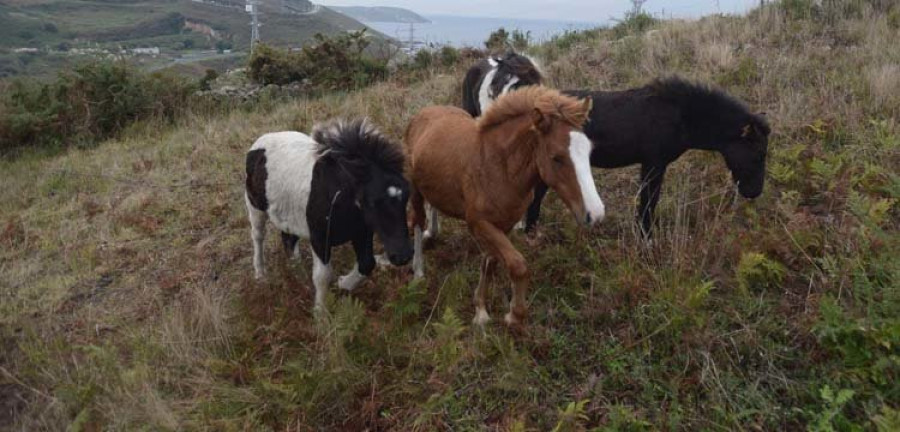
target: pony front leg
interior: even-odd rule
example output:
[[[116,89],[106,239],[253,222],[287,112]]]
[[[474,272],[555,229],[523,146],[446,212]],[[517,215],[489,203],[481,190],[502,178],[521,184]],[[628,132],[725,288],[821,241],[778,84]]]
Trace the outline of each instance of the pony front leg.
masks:
[[[490,321],[490,317],[486,309],[486,300],[490,292],[490,287],[493,282],[497,260],[487,254],[482,261],[479,284],[475,292],[474,299],[476,310],[473,323],[482,326],[486,324]]]
[[[315,308],[316,312],[321,312],[325,311],[325,297],[332,278],[332,271],[330,263],[323,262],[313,248],[313,281],[316,292],[315,293]]]
[[[373,251],[373,232],[366,230],[366,232],[352,240],[353,245],[357,260],[356,264],[351,272],[339,278],[338,285],[341,289],[348,291],[352,291],[371,274],[376,264],[376,260]]]
[[[656,207],[660,197],[661,188],[666,170],[666,165],[648,165],[644,164],[641,169],[641,179],[640,200],[638,212],[638,220],[640,224],[642,239],[646,241],[650,239],[655,219],[654,215]]]
[[[511,326],[516,325],[527,318],[527,305],[525,300],[529,286],[529,274],[526,262],[521,253],[517,251],[508,238],[502,231],[487,221],[481,220],[470,223],[472,232],[489,254],[500,259],[507,269],[513,284],[513,294],[510,306],[510,312],[505,315],[505,322]]]

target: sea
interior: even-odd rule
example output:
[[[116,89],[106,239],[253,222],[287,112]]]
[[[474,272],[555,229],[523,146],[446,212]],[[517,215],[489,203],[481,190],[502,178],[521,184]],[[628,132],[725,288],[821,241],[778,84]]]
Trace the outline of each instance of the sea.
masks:
[[[456,47],[483,47],[485,41],[491,33],[501,27],[510,32],[517,29],[523,32],[529,32],[532,42],[541,42],[568,31],[574,31],[595,28],[604,24],[600,22],[580,21],[566,21],[455,16],[451,15],[424,15],[431,23],[420,23],[412,25],[412,39],[419,44],[423,43],[430,46],[450,45]],[[403,23],[366,22],[365,24],[380,32],[404,42],[410,40],[410,24]]]

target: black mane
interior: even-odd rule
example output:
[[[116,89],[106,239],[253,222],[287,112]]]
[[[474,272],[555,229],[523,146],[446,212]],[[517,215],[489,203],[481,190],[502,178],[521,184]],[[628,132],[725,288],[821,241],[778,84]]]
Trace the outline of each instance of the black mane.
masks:
[[[750,121],[754,122],[768,135],[770,128],[764,117],[752,113],[745,103],[727,94],[723,91],[705,84],[694,83],[677,76],[655,79],[649,86],[655,95],[682,108],[685,122],[697,132],[699,128],[729,128],[734,131],[738,131],[739,127]],[[711,134],[718,136],[721,131],[710,131]]]
[[[386,137],[372,124],[367,119],[360,118],[347,121],[335,120],[315,125],[312,132],[312,138],[317,143],[319,155],[331,157],[349,172],[358,181],[364,180],[369,166],[375,165],[384,170],[397,173],[402,173],[404,169],[404,154],[401,147]]]

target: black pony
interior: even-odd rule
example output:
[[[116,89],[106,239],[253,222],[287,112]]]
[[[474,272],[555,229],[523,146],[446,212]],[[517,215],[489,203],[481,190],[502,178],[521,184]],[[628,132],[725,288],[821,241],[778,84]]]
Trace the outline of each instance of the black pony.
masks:
[[[653,223],[653,214],[658,201],[662,183],[668,165],[690,149],[717,151],[722,154],[741,195],[751,199],[760,195],[763,189],[766,158],[770,128],[764,116],[750,112],[743,103],[719,90],[686,81],[677,77],[656,80],[645,87],[613,92],[577,90],[564,92],[579,97],[591,96],[593,107],[583,132],[595,143],[590,159],[592,167],[613,168],[641,164],[641,185],[638,218],[644,235],[649,236]],[[526,232],[534,228],[539,216],[541,202],[547,190],[547,185],[539,184],[535,191],[535,196],[526,216]]]
[[[463,109],[474,117],[479,117],[496,98],[505,93],[524,86],[539,85],[544,80],[535,62],[528,57],[510,51],[502,56],[482,59],[468,70],[463,83]]]

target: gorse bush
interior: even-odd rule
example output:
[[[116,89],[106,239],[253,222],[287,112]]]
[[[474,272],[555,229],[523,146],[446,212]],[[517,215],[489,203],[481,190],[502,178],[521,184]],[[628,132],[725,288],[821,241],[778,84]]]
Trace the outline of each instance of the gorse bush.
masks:
[[[501,27],[491,33],[484,43],[487,50],[497,52],[512,49],[518,51],[523,51],[529,47],[531,40],[531,31],[523,31],[516,29],[509,33],[504,27]]]
[[[111,137],[136,120],[149,119],[174,120],[182,111],[188,98],[195,89],[195,84],[181,77],[163,73],[145,74],[124,63],[118,62],[94,62],[83,64],[63,73],[50,83],[22,80],[13,81],[6,90],[0,102],[3,114],[0,118],[0,150],[5,151],[13,148],[38,145],[86,145]]]
[[[643,33],[651,28],[657,23],[656,19],[648,13],[641,11],[631,11],[625,14],[625,19],[620,22],[613,27],[613,33],[616,38],[621,38],[630,35]]]
[[[314,43],[303,47],[300,52],[292,52],[264,45],[257,46],[249,60],[249,75],[252,80],[260,84],[267,85],[271,84],[282,85],[300,81],[307,81],[315,88],[326,90],[342,90],[362,87],[385,78],[387,73],[386,62],[367,55],[365,51],[369,43],[364,30],[332,37],[316,34]]]

